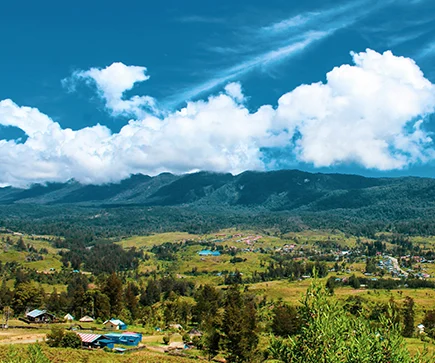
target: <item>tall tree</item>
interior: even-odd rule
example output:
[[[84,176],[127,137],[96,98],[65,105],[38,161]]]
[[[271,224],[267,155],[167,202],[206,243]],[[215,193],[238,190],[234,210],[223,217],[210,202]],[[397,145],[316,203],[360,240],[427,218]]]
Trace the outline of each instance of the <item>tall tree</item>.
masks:
[[[237,285],[233,285],[227,290],[224,303],[224,315],[222,324],[223,340],[223,345],[225,349],[227,361],[236,363],[250,361],[253,355],[255,349],[258,343],[257,326],[256,307],[253,298],[246,295],[242,295]]]
[[[134,284],[130,282],[127,286],[124,293],[125,303],[126,308],[130,311],[132,319],[133,320],[137,319],[138,307],[138,300],[136,294],[137,288]]]
[[[297,309],[293,306],[285,304],[281,304],[274,307],[273,312],[274,314],[272,322],[272,329],[273,333],[279,336],[286,337],[298,333],[301,327],[301,324]]]
[[[403,333],[402,333],[404,337],[411,337],[413,336],[415,327],[414,328],[415,316],[414,305],[415,305],[414,301],[411,297],[407,296],[405,299],[404,303],[403,312],[403,323],[404,321]]]
[[[123,306],[123,295],[122,282],[117,275],[113,272],[107,279],[105,285],[103,289],[103,293],[108,296],[110,303],[110,312],[113,318],[114,317],[120,314],[122,310]]]

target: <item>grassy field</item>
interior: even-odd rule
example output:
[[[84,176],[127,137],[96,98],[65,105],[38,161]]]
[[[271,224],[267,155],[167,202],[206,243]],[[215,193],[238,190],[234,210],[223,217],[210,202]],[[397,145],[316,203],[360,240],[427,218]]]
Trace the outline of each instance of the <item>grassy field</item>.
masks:
[[[148,236],[135,236],[123,239],[117,243],[126,249],[134,247],[141,249],[149,256],[148,260],[141,261],[139,271],[149,273],[157,270],[165,274],[172,274],[178,278],[188,279],[198,285],[208,283],[223,286],[223,273],[237,270],[248,278],[255,272],[264,271],[271,260],[271,252],[286,245],[295,244],[295,250],[329,249],[331,245],[339,245],[343,250],[357,246],[357,238],[334,231],[307,231],[277,235],[274,231],[226,229],[220,232],[201,236],[180,232],[156,234]],[[47,239],[51,237],[16,236],[9,234],[0,234],[0,262],[17,262],[26,268],[41,271],[47,271],[51,268],[58,270],[62,267],[58,254],[59,250],[54,248]],[[421,322],[426,310],[435,309],[435,289],[411,289],[383,290],[353,289],[349,287],[339,287],[334,290],[335,296],[344,301],[352,296],[359,296],[364,299],[365,304],[386,303],[392,298],[401,306],[406,296],[412,297],[415,302],[416,313],[415,326]],[[62,349],[43,348],[48,356],[54,356],[54,362],[80,361],[97,362],[184,362],[179,358],[174,358],[151,352],[140,352],[122,356],[102,352],[70,351]],[[298,305],[311,282],[310,279],[299,281],[280,280],[250,284],[249,289],[261,298],[264,296],[273,300],[281,300]],[[194,240],[199,244],[187,245],[177,253],[177,261],[161,261],[150,251],[152,247],[166,242],[181,243],[187,240]],[[197,253],[205,247],[198,243],[202,241],[220,246],[225,250],[232,248],[238,249],[237,257],[241,258],[243,262],[231,263],[232,255],[211,256],[201,257]],[[42,261],[26,262],[27,252],[16,251],[13,246],[20,237],[37,250],[44,248],[49,252]],[[331,272],[328,276],[348,277],[352,274],[362,277],[365,267],[364,257],[346,266],[349,271],[339,273]],[[144,335],[144,343],[151,346],[159,346],[162,341],[162,335],[157,335],[140,326],[132,326],[131,329],[150,335]],[[11,332],[12,336],[0,334],[0,342],[4,342],[0,350],[0,358],[4,356],[8,339],[22,335],[24,341],[33,331],[23,329]],[[425,250],[433,249],[435,245],[435,237],[411,237],[411,241]],[[423,349],[424,343],[419,339],[406,339],[411,353]],[[66,289],[65,285],[39,284],[46,292],[51,293],[54,287],[60,292]],[[422,269],[431,275],[433,281],[435,274],[435,264],[423,264]],[[81,324],[87,329],[96,331],[103,327],[98,324]],[[37,330],[37,334],[45,334],[46,330]],[[429,344],[428,347],[432,352],[435,345]],[[12,288],[13,279],[6,283]],[[333,262],[327,263],[331,269]],[[9,236],[10,242],[4,241]],[[259,253],[260,248],[266,253]],[[175,334],[171,339],[178,339]],[[20,346],[20,351],[25,348]]]
[[[81,362],[96,363],[113,363],[117,362],[134,363],[144,362],[151,363],[188,363],[196,361],[191,359],[177,356],[172,356],[156,352],[145,350],[130,353],[121,355],[114,353],[109,353],[102,350],[86,350],[76,349],[54,348],[48,348],[45,344],[41,344],[42,350],[52,363],[77,363]],[[4,362],[11,351],[23,358],[27,356],[27,346],[23,344],[24,345],[2,346],[0,350],[0,362]]]
[[[58,253],[59,249],[54,248],[49,240],[55,237],[49,236],[40,236],[18,235],[0,233],[0,248],[2,252],[0,255],[0,261],[3,263],[12,262],[16,262],[27,268],[39,271],[48,271],[52,268],[59,270],[62,266]],[[26,246],[30,245],[39,252],[42,249],[46,249],[49,254],[42,254],[44,260],[36,261],[27,261],[26,258],[30,253],[26,251],[16,251],[13,246],[16,245],[20,238],[22,238]]]

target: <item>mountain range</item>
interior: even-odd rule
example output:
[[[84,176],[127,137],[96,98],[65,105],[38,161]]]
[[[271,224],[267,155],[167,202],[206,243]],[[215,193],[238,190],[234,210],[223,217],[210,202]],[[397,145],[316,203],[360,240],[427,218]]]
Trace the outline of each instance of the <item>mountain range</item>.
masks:
[[[118,183],[99,185],[84,185],[74,181],[63,183],[48,183],[44,185],[33,185],[27,189],[10,187],[0,188],[0,203],[4,205],[19,204],[92,206],[99,207],[112,206],[205,206],[209,208],[218,207],[260,207],[272,211],[308,210],[315,211],[338,209],[354,209],[372,207],[377,205],[404,206],[415,208],[425,208],[435,206],[435,179],[410,177],[400,178],[370,178],[356,175],[311,173],[295,170],[281,170],[279,171],[258,172],[248,171],[234,176],[230,174],[205,172],[180,175],[165,173],[153,177],[137,174]]]

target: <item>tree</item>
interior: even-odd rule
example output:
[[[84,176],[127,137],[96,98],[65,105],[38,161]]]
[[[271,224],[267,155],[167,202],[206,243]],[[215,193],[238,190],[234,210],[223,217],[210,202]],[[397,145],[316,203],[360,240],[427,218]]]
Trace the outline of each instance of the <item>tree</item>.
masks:
[[[72,332],[66,332],[63,337],[60,343],[60,346],[64,348],[74,348],[76,349],[81,348],[82,343],[81,340],[78,335]]]
[[[103,293],[108,296],[110,304],[110,312],[112,316],[116,316],[121,313],[123,306],[123,295],[122,282],[117,275],[113,272],[107,279],[105,285],[103,289]]]
[[[346,362],[389,363],[425,363],[434,360],[427,360],[420,356],[411,357],[409,352],[400,333],[400,325],[393,320],[385,316],[381,316],[380,324],[373,325],[362,316],[356,316],[347,314],[341,303],[328,294],[325,286],[315,280],[308,290],[302,303],[301,311],[302,326],[301,333],[294,338],[289,338],[288,342],[281,341],[276,345],[272,340],[269,353],[277,352],[276,356],[268,356],[274,359],[281,359],[281,352],[286,353],[283,362],[302,363],[341,363]],[[282,347],[283,343],[288,348]]]
[[[132,320],[136,320],[138,311],[138,300],[135,293],[137,290],[136,286],[132,283],[129,283],[126,288],[124,294],[125,304],[126,308],[130,311]]]
[[[54,288],[53,291],[47,301],[47,308],[50,312],[59,313],[61,309],[60,301],[59,300],[59,296],[56,288]]]
[[[46,336],[46,343],[51,347],[60,347],[65,334],[65,329],[59,326],[53,326],[50,331]]]
[[[368,273],[375,273],[377,269],[376,266],[375,260],[372,258],[367,258],[366,263],[365,272]]]
[[[13,311],[9,306],[5,306],[3,309],[3,318],[4,324],[7,328],[8,326],[9,319],[13,316]]]
[[[414,326],[415,316],[414,305],[415,305],[414,301],[411,297],[407,296],[405,299],[404,303],[403,312],[403,320],[404,324],[403,331],[402,333],[404,337],[411,337],[413,336],[415,327]]]
[[[219,346],[221,339],[221,335],[217,329],[216,326],[210,326],[204,333],[201,339],[200,343],[202,347],[202,349],[206,352],[208,360],[210,360],[219,353]]]
[[[354,275],[356,274],[352,274],[349,278],[349,285],[355,289],[359,289],[360,287],[360,283],[359,279]]]
[[[11,305],[12,299],[12,294],[11,290],[7,287],[6,283],[6,279],[3,279],[0,289],[0,308],[5,308],[3,307]]]
[[[245,362],[250,360],[258,343],[257,326],[256,307],[253,298],[246,295],[242,295],[237,285],[232,285],[226,292],[224,304],[224,315],[222,325],[223,339],[223,346],[226,352],[226,358],[228,362]]]
[[[215,319],[218,312],[219,307],[221,298],[219,293],[215,287],[206,284],[198,289],[195,295],[196,306],[193,309],[193,320],[198,323],[202,326],[208,326]]]
[[[146,306],[150,306],[159,301],[160,301],[160,297],[161,291],[159,284],[154,280],[150,280],[147,285],[147,286],[144,292],[143,290],[140,297],[140,304]]]
[[[425,328],[425,332],[429,337],[434,338],[435,336],[435,310],[428,310],[430,311],[426,311],[425,314],[422,324],[423,324]]]
[[[279,336],[286,337],[298,333],[301,327],[300,319],[298,313],[297,309],[293,306],[285,304],[274,306],[273,310],[273,314],[274,314],[271,327],[274,334]]]
[[[34,284],[30,283],[21,283],[16,287],[12,303],[14,311],[19,314],[24,312],[28,308],[36,308],[41,307],[42,302],[43,298],[40,293],[40,291]]]

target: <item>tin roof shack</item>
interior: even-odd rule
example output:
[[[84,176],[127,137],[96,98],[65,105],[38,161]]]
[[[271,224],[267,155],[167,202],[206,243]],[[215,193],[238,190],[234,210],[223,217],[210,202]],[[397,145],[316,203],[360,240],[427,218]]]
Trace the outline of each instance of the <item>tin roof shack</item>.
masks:
[[[77,333],[77,334],[82,342],[82,347],[84,348],[95,349],[107,347],[113,349],[114,347],[115,341],[111,339],[104,335],[97,334],[83,333]]]
[[[99,339],[103,336],[99,334],[97,334],[77,333],[82,342],[82,347],[92,348],[96,348],[96,344],[98,340]]]
[[[105,334],[105,338],[106,337],[111,340],[116,344],[120,344],[130,346],[138,346],[142,340],[142,334],[138,333],[130,332],[126,332],[122,333],[111,333]]]
[[[123,330],[127,329],[127,325],[125,323],[118,319],[111,319],[106,321],[102,324],[104,325],[106,329],[113,330]]]
[[[31,322],[34,323],[50,323],[54,321],[55,319],[55,315],[49,313],[45,310],[40,310],[36,309],[26,313],[26,319]]]

